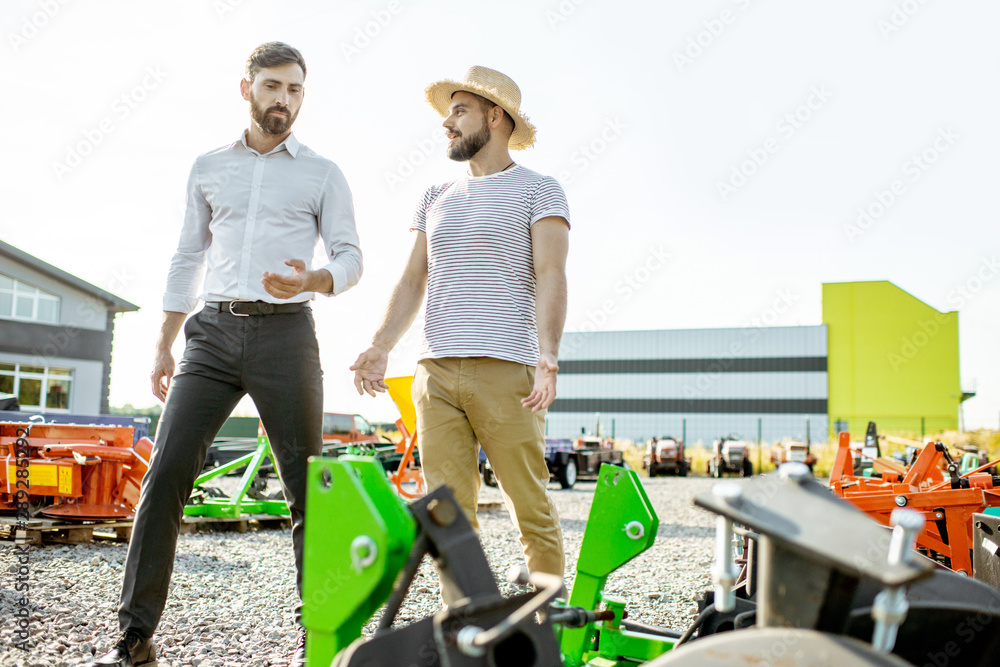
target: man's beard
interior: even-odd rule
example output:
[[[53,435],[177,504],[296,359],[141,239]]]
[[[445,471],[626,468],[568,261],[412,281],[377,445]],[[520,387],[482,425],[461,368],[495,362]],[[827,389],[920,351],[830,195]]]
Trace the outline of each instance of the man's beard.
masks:
[[[490,130],[484,118],[481,129],[473,134],[466,137],[459,135],[458,141],[449,146],[447,152],[448,157],[455,161],[467,161],[476,155],[490,140]]]
[[[291,127],[297,117],[298,111],[291,115],[289,107],[272,106],[265,110],[257,102],[252,92],[250,93],[251,111],[251,118],[265,134],[278,135],[286,133]],[[273,111],[280,111],[288,115],[283,117],[270,114]]]

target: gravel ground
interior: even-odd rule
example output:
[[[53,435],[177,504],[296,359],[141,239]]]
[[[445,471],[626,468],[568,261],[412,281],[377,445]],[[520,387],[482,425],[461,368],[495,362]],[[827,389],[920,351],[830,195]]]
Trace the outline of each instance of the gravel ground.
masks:
[[[271,528],[243,533],[200,533],[180,536],[168,602],[155,640],[160,650],[159,667],[250,667],[287,665],[297,636],[291,615],[295,597],[290,530]],[[99,542],[89,545],[39,547],[30,551],[31,653],[14,649],[13,609],[21,594],[13,591],[17,567],[12,542],[0,542],[0,665],[15,667],[57,667],[88,664],[108,650],[117,633],[117,604],[126,550],[125,544]],[[605,591],[625,599],[632,620],[684,630],[688,624],[694,596],[708,587],[714,531],[713,516],[692,506],[692,495],[712,487],[712,478],[642,478],[661,522],[656,545],[610,577]],[[479,513],[482,540],[491,568],[502,576],[510,565],[521,562],[521,550],[514,528],[496,490],[484,486],[480,501],[494,506]],[[550,486],[563,526],[570,586],[596,483],[580,481],[572,491]],[[438,584],[432,567],[426,559],[397,618],[397,625],[419,619],[439,609]],[[372,633],[374,621],[364,633]]]

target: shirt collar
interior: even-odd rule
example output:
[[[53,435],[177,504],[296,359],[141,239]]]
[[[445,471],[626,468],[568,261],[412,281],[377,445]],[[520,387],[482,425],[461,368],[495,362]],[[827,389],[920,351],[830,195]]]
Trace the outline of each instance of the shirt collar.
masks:
[[[281,144],[272,149],[271,154],[279,152],[283,147],[294,159],[301,145],[292,132]],[[246,136],[247,130],[243,130],[238,141],[233,143],[231,147],[241,145],[248,150],[253,151],[246,143]]]

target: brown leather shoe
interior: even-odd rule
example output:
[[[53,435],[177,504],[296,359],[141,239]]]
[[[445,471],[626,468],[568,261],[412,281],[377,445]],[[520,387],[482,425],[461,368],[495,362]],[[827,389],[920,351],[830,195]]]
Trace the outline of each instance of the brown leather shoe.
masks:
[[[139,633],[129,630],[121,633],[113,649],[108,653],[97,660],[94,664],[116,667],[156,667],[157,663],[155,645],[150,638],[142,637]]]

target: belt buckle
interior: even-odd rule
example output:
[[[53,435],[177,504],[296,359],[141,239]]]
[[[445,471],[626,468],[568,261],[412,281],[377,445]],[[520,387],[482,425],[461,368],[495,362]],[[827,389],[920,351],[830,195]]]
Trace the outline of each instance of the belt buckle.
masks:
[[[234,300],[229,302],[228,307],[229,312],[234,316],[239,317],[249,317],[249,313],[238,313],[233,310],[234,303],[251,303],[246,300]]]

